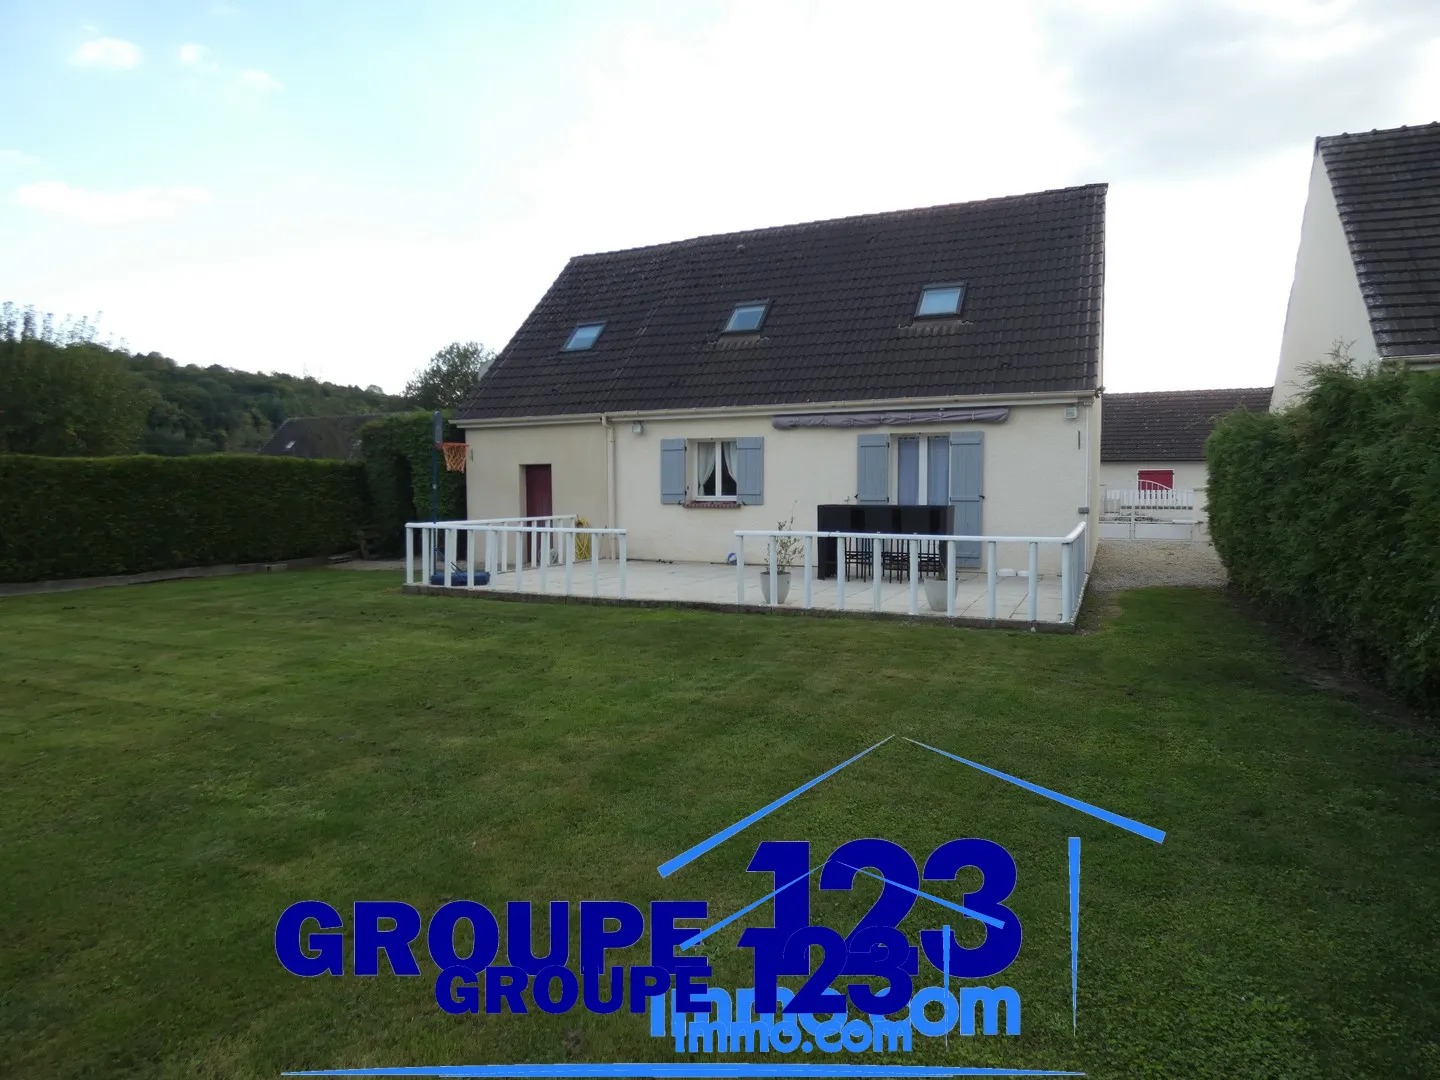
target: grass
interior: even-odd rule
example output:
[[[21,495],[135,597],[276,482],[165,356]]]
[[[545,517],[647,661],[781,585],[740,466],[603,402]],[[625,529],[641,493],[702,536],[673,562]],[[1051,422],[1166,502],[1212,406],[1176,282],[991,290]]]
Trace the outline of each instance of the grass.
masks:
[[[0,600],[0,1077],[272,1077],[287,1069],[531,1061],[675,1061],[674,1049],[633,1016],[447,1016],[433,1004],[431,978],[299,979],[280,969],[271,940],[279,912],[299,898],[408,900],[427,917],[444,901],[465,896],[502,911],[506,900],[709,899],[712,919],[740,908],[770,886],[744,869],[760,839],[810,839],[816,859],[850,838],[884,835],[922,858],[951,837],[990,837],[1015,855],[1024,948],[1002,979],[1024,998],[1022,1036],[916,1040],[913,1055],[769,1056],[769,1062],[955,1064],[1082,1070],[1095,1077],[1440,1076],[1438,743],[1432,731],[1311,688],[1283,649],[1215,592],[1158,589],[1125,595],[1120,615],[1091,635],[1049,636],[869,622],[402,598],[373,574],[318,571]],[[912,737],[1168,830],[1160,846],[895,740],[664,881],[658,864],[890,733]],[[1065,848],[1070,835],[1084,840],[1079,1025],[1071,1031]],[[877,884],[863,878],[852,893],[814,892],[814,914],[843,931],[875,898]],[[720,986],[747,985],[739,923],[706,942]],[[904,926],[911,932],[949,920],[922,902]]]

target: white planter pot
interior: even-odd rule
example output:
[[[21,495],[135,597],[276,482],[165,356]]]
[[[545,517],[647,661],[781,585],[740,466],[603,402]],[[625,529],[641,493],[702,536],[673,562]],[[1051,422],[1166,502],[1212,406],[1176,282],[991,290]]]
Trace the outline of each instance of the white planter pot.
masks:
[[[790,572],[782,571],[777,573],[778,586],[776,604],[784,604],[787,598],[790,586]],[[770,575],[768,571],[760,573],[760,585],[763,600],[766,604],[770,604]]]
[[[943,613],[947,612],[947,591],[948,581],[944,578],[937,579],[929,578],[924,583],[928,603],[931,610],[936,612]]]

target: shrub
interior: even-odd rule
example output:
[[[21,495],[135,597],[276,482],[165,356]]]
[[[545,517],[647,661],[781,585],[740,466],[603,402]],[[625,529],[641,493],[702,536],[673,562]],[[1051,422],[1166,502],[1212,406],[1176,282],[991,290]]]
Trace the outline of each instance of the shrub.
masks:
[[[355,548],[355,532],[365,512],[363,469],[358,463],[230,455],[209,455],[175,458],[142,455],[108,458],[55,458],[0,454],[0,580],[13,582],[136,573],[154,570],[328,555]]]
[[[404,551],[403,525],[410,521],[429,520],[431,511],[431,465],[433,426],[433,414],[417,412],[397,415],[368,422],[361,428],[360,437],[373,525],[380,531],[382,549],[391,553]],[[466,512],[465,473],[446,471],[442,460],[439,466],[438,516],[440,520],[464,519]],[[447,422],[444,428],[444,441],[464,442],[464,433]]]
[[[1343,362],[1315,369],[1309,391],[1294,408],[1280,413],[1236,414],[1219,424],[1207,443],[1209,523],[1216,548],[1237,587],[1261,606],[1311,639],[1334,647],[1352,670],[1375,679],[1406,700],[1429,707],[1440,704],[1440,373],[1385,370],[1362,375]]]

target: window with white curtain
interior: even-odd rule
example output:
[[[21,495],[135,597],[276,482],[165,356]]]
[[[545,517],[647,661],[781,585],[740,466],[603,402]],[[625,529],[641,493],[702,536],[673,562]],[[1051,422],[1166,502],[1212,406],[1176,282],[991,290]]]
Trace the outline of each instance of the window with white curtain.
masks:
[[[736,478],[736,440],[702,440],[696,442],[694,458],[696,471],[693,488],[697,499],[733,500],[737,498],[738,489]]]

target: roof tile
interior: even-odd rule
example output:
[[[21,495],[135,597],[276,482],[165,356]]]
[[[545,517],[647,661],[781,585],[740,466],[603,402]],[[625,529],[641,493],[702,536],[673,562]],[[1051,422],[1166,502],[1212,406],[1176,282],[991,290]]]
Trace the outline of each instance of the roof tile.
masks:
[[[1427,125],[1318,138],[1316,151],[1322,155],[1346,234],[1378,350],[1385,358],[1440,354],[1440,122]]]
[[[1256,412],[1266,412],[1270,406],[1272,387],[1103,395],[1101,462],[1146,461],[1203,461],[1205,443],[1217,419],[1240,407]]]
[[[1092,390],[1098,385],[1103,300],[1105,184],[1049,192],[728,234],[572,259],[463,405],[460,420],[893,398]],[[959,320],[914,320],[920,290],[925,284],[963,280],[968,288]],[[761,333],[740,338],[720,333],[736,302],[771,300]],[[576,324],[604,320],[607,328],[591,349],[566,353],[560,349]]]

